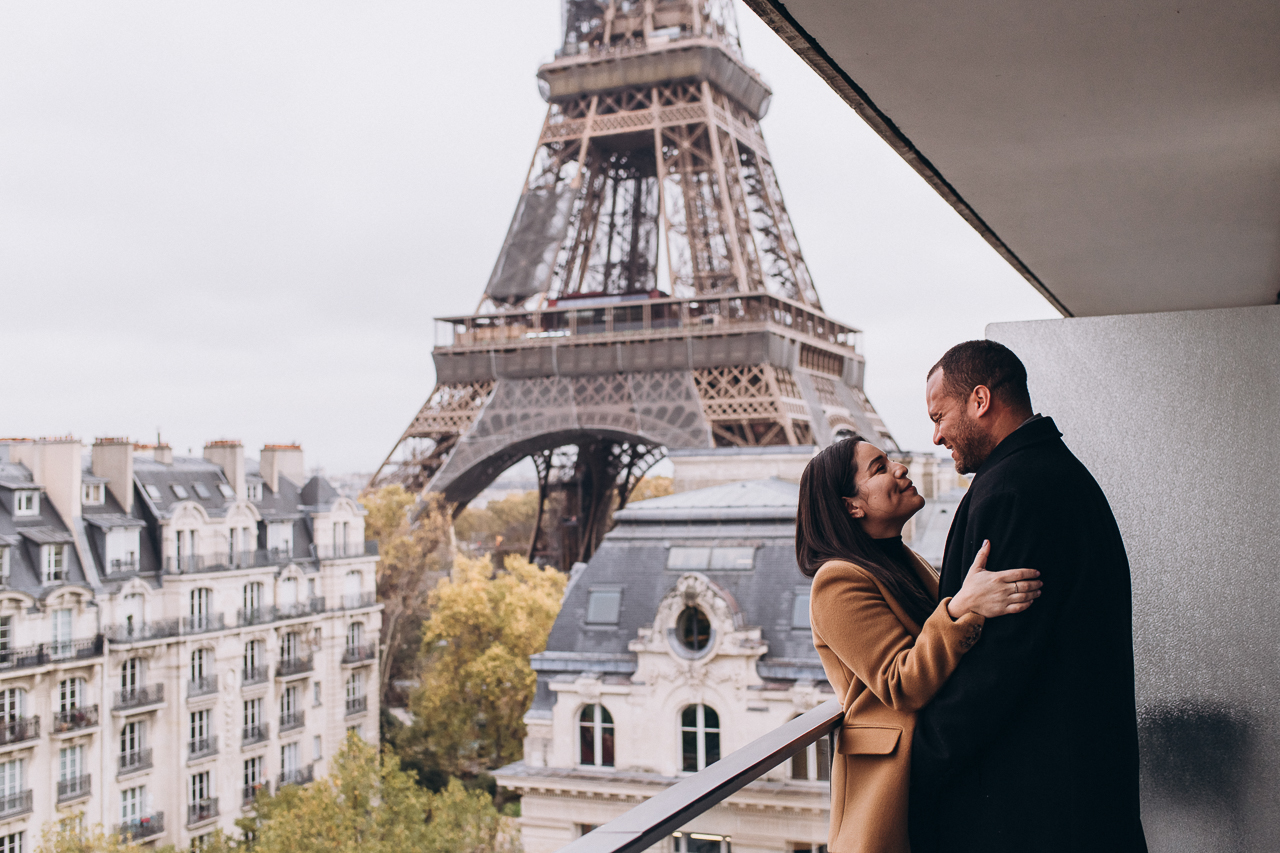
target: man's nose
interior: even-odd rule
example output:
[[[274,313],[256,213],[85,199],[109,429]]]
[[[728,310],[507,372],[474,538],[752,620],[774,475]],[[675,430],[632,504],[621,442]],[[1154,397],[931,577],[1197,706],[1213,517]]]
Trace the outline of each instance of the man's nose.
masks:
[[[935,445],[941,446],[944,442],[941,433],[940,423],[935,423],[932,440]]]

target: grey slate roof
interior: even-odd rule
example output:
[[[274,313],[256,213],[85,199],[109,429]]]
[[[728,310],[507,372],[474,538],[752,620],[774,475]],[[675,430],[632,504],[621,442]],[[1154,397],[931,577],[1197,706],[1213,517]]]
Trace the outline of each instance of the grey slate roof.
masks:
[[[185,500],[197,502],[212,518],[225,515],[226,507],[231,501],[223,496],[218,486],[227,482],[221,467],[202,458],[175,456],[172,464],[164,464],[136,454],[134,460],[134,479],[139,488],[136,493],[158,519],[168,517],[175,505]],[[209,497],[201,497],[194,487],[197,482],[202,483]],[[178,497],[173,488],[176,484],[186,491],[186,498]],[[145,489],[149,485],[155,487],[160,497],[154,497]]]
[[[85,572],[79,561],[72,533],[45,493],[41,496],[38,515],[17,517],[13,516],[13,489],[36,489],[31,473],[25,465],[0,461],[0,492],[0,543],[10,546],[10,559],[8,588],[19,590],[40,598],[61,584],[44,585],[41,552],[42,545],[63,545],[64,583],[86,584]]]
[[[792,628],[793,607],[797,596],[807,597],[810,581],[799,572],[794,555],[794,523],[799,486],[782,480],[766,479],[720,485],[635,503],[614,515],[618,525],[608,533],[587,566],[571,583],[544,653],[533,657],[540,683],[534,709],[548,708],[553,697],[543,682],[558,675],[590,671],[623,675],[635,670],[635,656],[626,648],[639,629],[652,624],[659,602],[686,570],[666,568],[671,546],[756,548],[753,569],[699,569],[736,600],[747,626],[758,626],[769,649],[757,666],[765,680],[826,680],[808,628]],[[586,625],[587,601],[592,587],[613,587],[623,591],[617,625]]]

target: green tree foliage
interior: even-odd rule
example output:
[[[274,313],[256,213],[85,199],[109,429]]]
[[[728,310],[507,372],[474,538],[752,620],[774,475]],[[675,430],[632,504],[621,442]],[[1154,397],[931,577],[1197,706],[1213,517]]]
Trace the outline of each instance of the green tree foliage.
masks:
[[[459,540],[475,553],[490,551],[527,554],[536,522],[538,506],[538,491],[529,491],[489,502],[484,508],[466,508],[456,517],[455,528]]]
[[[380,692],[386,705],[403,705],[403,697],[395,695],[394,681],[411,679],[416,676],[416,657],[421,626],[427,614],[427,598],[434,584],[448,571],[451,552],[450,510],[440,494],[426,494],[421,502],[397,483],[362,495],[361,502],[366,509],[366,538],[378,540],[380,559],[377,571],[378,600],[384,605],[381,638],[384,650],[380,670]]]
[[[657,497],[674,494],[673,477],[659,476],[645,476],[634,487],[628,499],[628,504]]]
[[[520,847],[515,823],[499,814],[491,799],[484,791],[468,791],[456,778],[437,794],[419,786],[411,774],[401,770],[397,757],[389,751],[380,756],[375,748],[351,734],[332,762],[329,775],[305,787],[287,786],[274,795],[259,794],[254,816],[237,821],[248,837],[252,837],[254,853],[500,853],[518,853]],[[78,853],[82,851],[53,851],[49,853]]]
[[[451,577],[442,579],[429,597],[430,616],[423,625],[420,659],[420,686],[410,698],[416,724],[398,740],[407,758],[420,766],[437,766],[450,775],[472,777],[520,758],[524,732],[523,717],[531,704],[537,680],[527,658],[543,650],[561,603],[566,579],[561,572],[532,564],[517,555],[506,556],[503,569],[495,573],[488,555],[474,558],[456,554]]]
[[[41,839],[34,853],[176,853],[176,848],[172,844],[157,848],[147,847],[125,838],[114,832],[108,832],[100,825],[86,825],[73,819],[68,819],[56,824],[47,824],[43,829]],[[236,847],[221,830],[213,830],[200,847],[201,853],[229,853]]]

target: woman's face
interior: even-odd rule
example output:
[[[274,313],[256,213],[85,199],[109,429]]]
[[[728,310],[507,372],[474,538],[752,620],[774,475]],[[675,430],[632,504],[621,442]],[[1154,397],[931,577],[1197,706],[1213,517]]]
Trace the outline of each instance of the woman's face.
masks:
[[[855,449],[855,481],[857,497],[843,499],[851,515],[861,523],[866,533],[874,538],[883,538],[899,535],[907,520],[924,506],[925,500],[917,491],[908,477],[906,466],[888,459],[880,449],[866,442],[860,442]]]

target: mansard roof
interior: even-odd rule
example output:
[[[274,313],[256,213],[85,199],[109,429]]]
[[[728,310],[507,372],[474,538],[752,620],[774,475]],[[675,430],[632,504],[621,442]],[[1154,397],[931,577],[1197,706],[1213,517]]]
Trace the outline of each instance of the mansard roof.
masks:
[[[134,461],[134,477],[139,497],[145,502],[157,518],[168,518],[177,504],[186,501],[196,502],[211,518],[225,516],[227,505],[233,501],[222,494],[219,486],[228,484],[221,467],[202,458],[174,456],[172,464],[163,463],[135,454]],[[174,486],[180,487],[187,496],[182,497],[174,490]],[[198,482],[208,496],[202,496],[196,488]],[[152,486],[157,494],[149,492],[147,486]]]
[[[73,533],[45,494],[39,502],[37,515],[14,517],[12,501],[0,500],[0,546],[9,547],[9,578],[5,588],[19,590],[41,599],[54,585],[45,588],[42,561],[42,547],[46,545],[63,545],[63,583],[86,585],[85,572],[79,561]],[[25,465],[14,463],[0,463],[0,477],[15,484],[6,488],[39,489]]]

